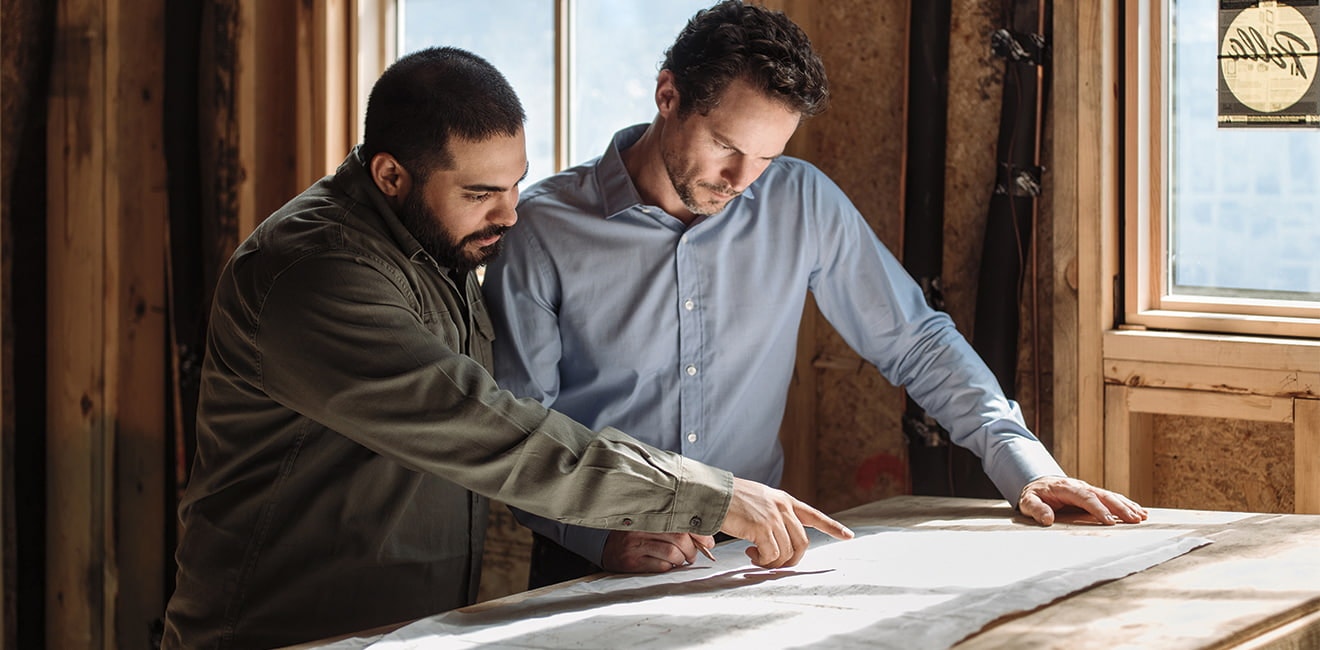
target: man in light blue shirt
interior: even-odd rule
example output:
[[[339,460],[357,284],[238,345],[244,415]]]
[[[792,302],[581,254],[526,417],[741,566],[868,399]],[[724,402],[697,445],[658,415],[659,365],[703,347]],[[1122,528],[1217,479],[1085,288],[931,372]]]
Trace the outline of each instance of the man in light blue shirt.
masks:
[[[499,384],[519,395],[536,398],[591,427],[616,426],[652,444],[758,481],[777,486],[784,462],[778,436],[794,364],[799,324],[807,290],[845,341],[947,428],[954,442],[975,452],[1000,493],[1046,526],[1059,506],[1081,506],[1105,522],[1144,520],[1142,507],[1117,494],[1066,477],[948,316],[927,306],[921,291],[839,188],[812,164],[781,155],[801,119],[823,110],[828,95],[822,66],[802,31],[782,14],[734,0],[698,13],[671,48],[657,80],[655,121],[619,131],[602,157],[546,179],[525,192],[518,208],[523,220],[505,237],[506,253],[488,268],[483,290],[496,324],[495,363]],[[567,526],[518,512],[518,518],[536,532],[532,587],[601,567],[615,571],[663,571],[694,559],[696,544],[681,534],[616,533]],[[553,547],[562,546],[592,563],[568,574],[557,570],[568,559]]]

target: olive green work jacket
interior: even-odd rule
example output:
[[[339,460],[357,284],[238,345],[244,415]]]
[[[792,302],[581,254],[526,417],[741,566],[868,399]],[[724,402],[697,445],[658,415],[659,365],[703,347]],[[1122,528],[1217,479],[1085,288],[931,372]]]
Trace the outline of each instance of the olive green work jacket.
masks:
[[[491,327],[474,273],[453,281],[406,230],[371,180],[355,152],[338,169],[273,214],[235,251],[218,280],[201,380],[196,453],[180,512],[177,587],[166,609],[165,648],[257,648],[304,642],[428,615],[472,603],[478,586],[488,496],[552,519],[590,527],[713,534],[720,526],[732,494],[732,475],[643,444],[611,428],[593,432],[566,417],[499,389],[491,377]]]

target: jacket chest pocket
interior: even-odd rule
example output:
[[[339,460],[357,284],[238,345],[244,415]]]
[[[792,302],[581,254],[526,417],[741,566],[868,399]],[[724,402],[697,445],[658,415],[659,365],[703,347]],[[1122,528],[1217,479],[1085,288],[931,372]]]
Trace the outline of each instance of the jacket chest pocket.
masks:
[[[459,312],[441,308],[437,310],[428,311],[423,314],[423,321],[428,330],[439,339],[449,349],[470,356],[490,372],[493,368],[492,344],[494,331],[492,321],[480,304],[474,306],[474,311],[471,329],[459,321]]]
[[[422,319],[425,327],[448,348],[455,351],[463,352],[463,337],[453,313],[441,307],[437,310],[423,312]]]
[[[474,336],[472,337],[470,355],[477,361],[489,372],[493,374],[493,365],[492,342],[494,338],[494,330],[492,322],[482,303],[478,302],[473,307]]]

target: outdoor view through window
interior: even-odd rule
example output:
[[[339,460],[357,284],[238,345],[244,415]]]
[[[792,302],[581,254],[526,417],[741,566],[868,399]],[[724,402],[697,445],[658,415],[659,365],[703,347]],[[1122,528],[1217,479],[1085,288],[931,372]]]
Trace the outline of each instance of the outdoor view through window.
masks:
[[[688,20],[698,10],[713,4],[714,0],[569,0],[569,64],[568,165],[576,164],[601,155],[615,131],[631,124],[650,121],[655,114],[654,83],[665,51]],[[464,48],[484,57],[504,73],[523,102],[526,111],[530,184],[556,171],[554,155],[555,101],[555,0],[400,0],[400,55],[429,46],[448,45]]]
[[[1219,69],[1223,63],[1219,3],[1206,0],[1170,2],[1172,78],[1169,114],[1169,220],[1167,292],[1174,295],[1320,302],[1320,129],[1315,126],[1226,128],[1217,125]],[[1277,41],[1300,49],[1296,61],[1282,57],[1234,60],[1235,65],[1268,66],[1294,76],[1301,89],[1314,82],[1315,62],[1314,36],[1306,44],[1264,28],[1257,30],[1266,41],[1255,44],[1262,52]],[[1225,38],[1238,37],[1235,24]],[[1241,38],[1255,39],[1249,27]]]

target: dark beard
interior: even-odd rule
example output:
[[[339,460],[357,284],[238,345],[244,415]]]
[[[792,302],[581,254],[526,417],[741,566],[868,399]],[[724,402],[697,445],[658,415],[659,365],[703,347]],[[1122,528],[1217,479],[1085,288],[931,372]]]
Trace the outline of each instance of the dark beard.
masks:
[[[470,272],[494,258],[502,250],[503,238],[479,250],[473,255],[466,254],[465,250],[470,242],[503,234],[508,230],[508,226],[494,225],[455,241],[451,235],[443,226],[440,220],[421,199],[420,192],[412,191],[404,200],[397,211],[400,221],[418,241],[424,251],[434,258],[439,266],[461,273]]]

